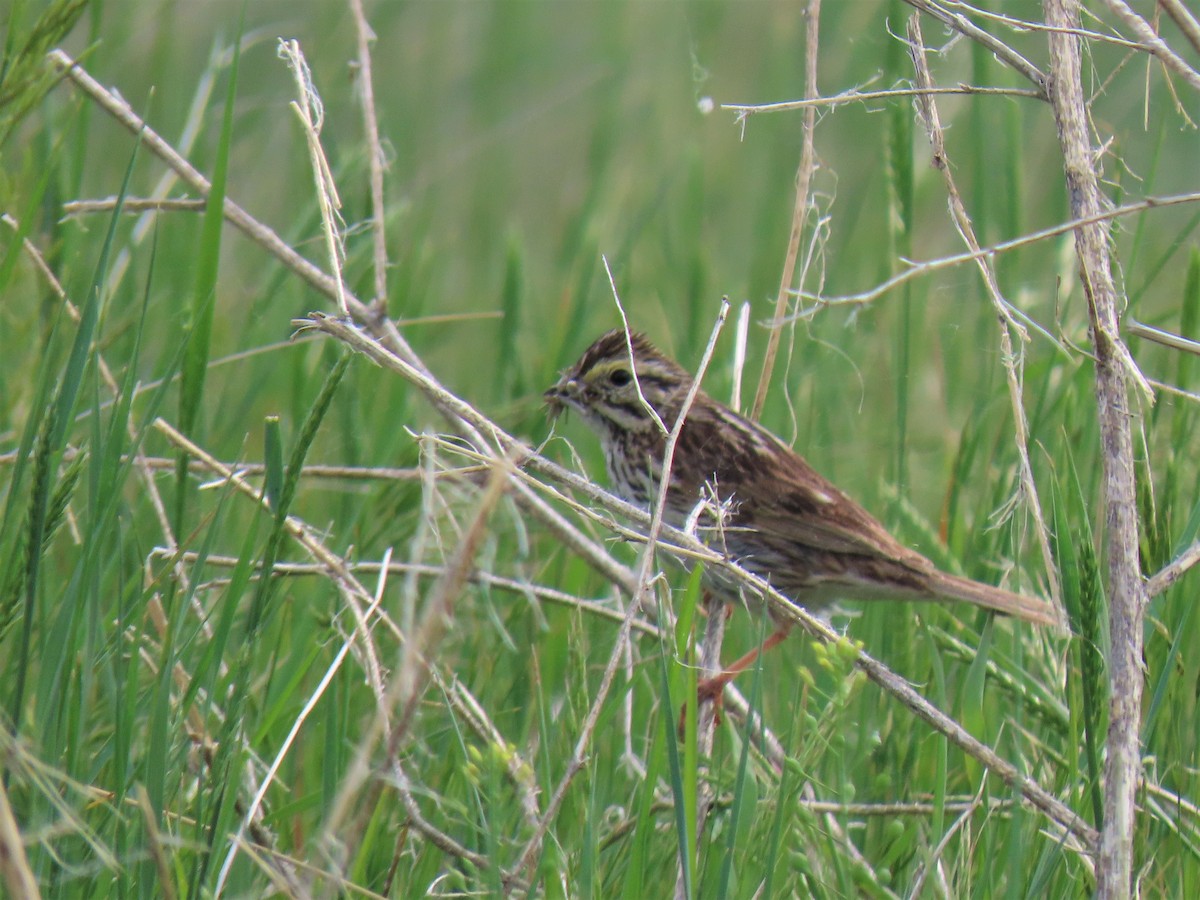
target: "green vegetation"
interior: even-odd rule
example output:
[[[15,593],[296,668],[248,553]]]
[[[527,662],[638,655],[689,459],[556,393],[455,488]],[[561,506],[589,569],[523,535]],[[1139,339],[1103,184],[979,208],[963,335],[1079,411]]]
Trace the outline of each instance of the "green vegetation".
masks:
[[[397,897],[495,895],[529,886],[543,897],[667,897],[675,890],[682,844],[688,896],[959,897],[1087,896],[1093,861],[1047,817],[854,668],[860,646],[1091,825],[1099,828],[1107,700],[1101,468],[1087,318],[1070,232],[1024,244],[995,257],[1000,287],[1029,330],[1020,352],[1031,461],[1073,637],[931,604],[858,606],[835,645],[796,635],[738,681],[787,755],[777,768],[743,716],[725,714],[709,760],[675,734],[680,704],[695,684],[687,652],[704,631],[696,581],[670,565],[660,595],[686,620],[677,631],[639,626],[574,777],[539,843],[538,822],[568,770],[617,640],[626,600],[496,479],[414,384],[325,338],[291,340],[294,319],[336,304],[210,207],[147,211],[145,197],[196,198],[155,152],[52,67],[45,52],[60,46],[233,200],[321,269],[329,269],[310,159],[275,36],[298,38],[325,106],[322,140],[343,205],[346,286],[366,302],[374,296],[372,212],[352,13],[342,3],[209,3],[13,3],[7,13],[0,76],[0,768],[33,877],[46,897],[257,896],[269,891]],[[415,353],[449,390],[534,447],[550,433],[540,394],[597,334],[620,323],[602,258],[607,258],[630,322],[690,367],[699,361],[723,295],[752,304],[744,399],[761,366],[790,225],[803,113],[734,114],[702,106],[802,98],[806,24],[797,3],[621,3],[378,3],[370,17],[376,106],[386,163],[387,308]],[[867,303],[824,306],[786,329],[763,420],[910,544],[951,570],[1044,596],[1050,587],[1019,469],[996,314],[975,266],[959,263],[915,278]],[[819,109],[814,213],[801,245],[804,291],[833,297],[867,290],[921,261],[964,252],[910,96]],[[1200,645],[1193,573],[1150,602],[1145,635],[1144,773],[1135,852],[1142,896],[1200,896]],[[989,246],[1058,225],[1070,217],[1052,111],[1041,99],[1013,94],[938,97],[951,168],[981,243]],[[1197,93],[1127,46],[1090,40],[1084,78],[1109,196],[1115,205],[1198,190]],[[1200,211],[1188,202],[1119,216],[1111,240],[1131,319],[1195,338],[1200,329]],[[1197,401],[1162,391],[1136,407],[1144,572],[1156,573],[1200,534]],[[820,19],[820,94],[909,85],[901,2],[826,3]],[[985,49],[924,19],[934,80],[1028,91],[1032,86]],[[394,563],[365,638],[366,604],[324,575],[315,544],[352,563]],[[1147,377],[1199,393],[1198,366],[1186,353],[1130,338],[1130,348]],[[599,447],[579,421],[563,422],[543,453],[600,479]],[[555,500],[552,505],[625,565],[636,566],[640,547]],[[723,658],[732,659],[763,638],[763,621],[736,610],[728,624]],[[734,378],[732,324],[726,328],[704,383],[724,400]],[[1038,66],[1046,59],[1045,35],[975,19]],[[219,475],[203,453],[246,472],[262,503]],[[705,828],[695,829],[696,785],[710,784],[717,800]],[[1004,14],[1039,20],[1036,3],[1003,3]],[[64,204],[115,197],[115,204],[79,211]],[[356,577],[373,594],[380,575],[366,567]]]

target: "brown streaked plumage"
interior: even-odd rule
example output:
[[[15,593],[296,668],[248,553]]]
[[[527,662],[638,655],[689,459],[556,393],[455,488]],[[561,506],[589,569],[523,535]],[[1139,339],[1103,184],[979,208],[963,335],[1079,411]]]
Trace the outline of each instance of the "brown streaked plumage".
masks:
[[[867,599],[962,601],[1046,626],[1059,622],[1049,603],[939,571],[929,559],[896,541],[874,517],[822,476],[775,435],[700,391],[686,417],[674,455],[667,501],[667,520],[679,527],[696,508],[706,490],[725,504],[728,511],[715,534],[729,556],[814,614],[826,614],[838,600]],[[574,408],[600,437],[613,490],[628,501],[645,506],[656,499],[666,438],[646,408],[637,389],[669,429],[674,424],[694,378],[641,335],[631,335],[633,370],[625,332],[616,329],[601,336],[544,396],[553,414]],[[787,623],[779,620],[780,630],[770,643],[783,639]],[[717,592],[731,594],[729,587],[716,583]]]

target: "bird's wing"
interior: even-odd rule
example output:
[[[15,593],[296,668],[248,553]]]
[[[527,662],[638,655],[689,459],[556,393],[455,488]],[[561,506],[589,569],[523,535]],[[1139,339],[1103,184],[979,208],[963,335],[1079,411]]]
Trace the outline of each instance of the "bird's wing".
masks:
[[[718,413],[731,428],[685,427],[680,438],[690,458],[700,463],[695,470],[714,473],[719,497],[735,499],[734,526],[754,527],[779,541],[789,541],[818,550],[879,558],[897,562],[921,573],[934,569],[925,557],[899,543],[872,515],[812,468],[806,460],[764,428],[720,407]],[[761,470],[764,464],[775,470],[767,478]],[[697,493],[702,485],[685,486]]]
[[[793,453],[785,460],[784,477],[764,490],[745,484],[742,499],[746,515],[753,515],[758,528],[821,550],[881,558],[906,564],[920,571],[931,568],[931,564],[921,555],[901,544],[865,509],[818,473],[801,457]]]

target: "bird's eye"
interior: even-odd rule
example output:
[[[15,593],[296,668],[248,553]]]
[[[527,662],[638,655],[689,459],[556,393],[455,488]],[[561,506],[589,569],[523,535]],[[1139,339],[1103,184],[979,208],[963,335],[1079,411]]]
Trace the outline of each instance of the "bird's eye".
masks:
[[[609,380],[612,385],[616,387],[622,387],[630,383],[632,379],[631,373],[626,369],[617,369],[612,371],[609,376]]]

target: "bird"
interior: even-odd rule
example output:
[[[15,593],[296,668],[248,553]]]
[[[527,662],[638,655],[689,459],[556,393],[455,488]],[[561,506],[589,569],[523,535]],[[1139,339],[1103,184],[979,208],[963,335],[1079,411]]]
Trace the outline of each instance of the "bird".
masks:
[[[775,590],[811,614],[827,619],[843,600],[964,602],[1045,627],[1059,624],[1059,617],[1050,603],[939,570],[928,558],[898,541],[868,511],[816,471],[799,453],[763,426],[698,390],[687,412],[672,456],[663,517],[669,524],[682,529],[699,509],[712,545],[742,567],[768,581]],[[552,420],[567,410],[574,410],[599,438],[613,493],[633,504],[649,509],[659,495],[668,430],[674,426],[695,380],[689,371],[658,349],[644,334],[618,329],[601,335],[543,396]],[[763,651],[785,640],[792,621],[769,607],[775,629],[760,646],[700,685],[701,698],[718,701],[725,686]],[[736,584],[718,576],[706,579],[706,586],[729,603],[738,598]]]

